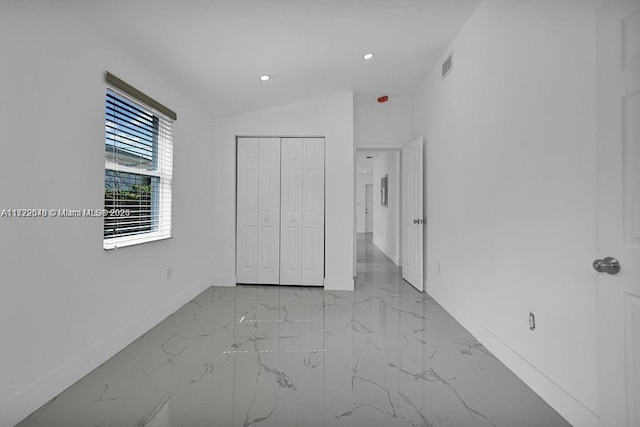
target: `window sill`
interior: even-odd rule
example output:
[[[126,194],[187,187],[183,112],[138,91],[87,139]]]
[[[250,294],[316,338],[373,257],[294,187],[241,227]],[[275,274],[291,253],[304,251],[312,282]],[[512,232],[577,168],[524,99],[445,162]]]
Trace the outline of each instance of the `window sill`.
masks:
[[[109,251],[131,246],[134,246],[157,241],[173,239],[173,236],[165,233],[149,233],[147,234],[130,236],[104,240],[103,243],[103,247],[104,251]]]

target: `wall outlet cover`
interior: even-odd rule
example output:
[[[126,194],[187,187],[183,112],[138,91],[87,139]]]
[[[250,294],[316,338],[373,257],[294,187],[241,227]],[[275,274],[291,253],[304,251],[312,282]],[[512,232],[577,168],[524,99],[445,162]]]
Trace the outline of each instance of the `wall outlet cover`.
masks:
[[[531,312],[529,312],[529,329],[533,331],[534,329],[535,331],[535,317],[533,313]]]

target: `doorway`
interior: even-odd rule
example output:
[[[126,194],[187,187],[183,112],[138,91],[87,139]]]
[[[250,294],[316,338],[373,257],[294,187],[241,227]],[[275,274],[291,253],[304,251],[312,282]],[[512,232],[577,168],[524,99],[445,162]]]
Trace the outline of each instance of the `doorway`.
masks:
[[[357,198],[356,202],[357,216],[357,233],[367,233],[370,243],[380,249],[394,264],[401,266],[401,229],[400,225],[401,217],[401,184],[400,161],[400,148],[396,149],[377,149],[357,150],[357,170],[355,183]],[[363,239],[356,239],[358,243],[366,241]]]
[[[373,184],[368,184],[364,187],[366,188],[365,193],[365,233],[373,233]]]
[[[419,291],[424,291],[424,252],[426,229],[426,221],[424,217],[423,191],[424,175],[424,140],[420,137],[400,147],[381,149],[357,149],[357,170],[355,183],[357,196],[357,233],[371,233],[371,243],[379,249],[403,271],[403,278]],[[366,240],[358,238],[358,244]]]

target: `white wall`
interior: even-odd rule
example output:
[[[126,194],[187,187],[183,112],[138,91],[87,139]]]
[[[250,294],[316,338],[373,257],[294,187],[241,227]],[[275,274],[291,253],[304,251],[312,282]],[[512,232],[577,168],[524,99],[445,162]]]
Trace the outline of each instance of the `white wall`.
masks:
[[[400,252],[400,177],[400,155],[399,151],[389,151],[378,154],[374,160],[373,167],[373,192],[374,196],[373,211],[373,243],[387,255],[394,263],[399,264]],[[384,175],[388,175],[388,203],[387,207],[381,205],[380,199],[381,179]]]
[[[453,44],[453,70],[444,81],[437,66],[417,90],[414,99],[413,136],[425,136],[427,143],[426,191],[428,228],[427,291],[540,395],[576,426],[596,426],[598,406],[595,277],[590,265],[595,256],[596,217],[595,48],[595,12],[598,1],[584,0],[541,1],[515,0],[485,0]],[[528,329],[528,311],[533,310],[538,323],[535,332]]]
[[[213,156],[212,123],[180,91],[163,80],[161,70],[151,69],[102,37],[63,7],[49,2],[3,2],[0,18],[0,91],[2,98],[0,105],[1,150],[0,163],[0,209],[19,208],[101,208],[103,204],[104,166],[105,69],[111,72],[178,112],[175,128],[173,239],[105,252],[102,248],[102,218],[0,218],[0,337],[0,425],[12,425],[82,377],[210,285],[233,284],[233,274],[214,275],[212,261],[220,226],[212,227],[212,216],[231,209],[212,200],[213,193],[201,190],[211,187],[217,170],[231,160]],[[166,271],[172,267],[172,278],[168,281]],[[232,181],[233,174],[226,174],[224,182]]]
[[[214,227],[216,234],[213,257],[209,261],[214,271],[224,275],[233,275],[235,267],[235,162],[235,136],[324,136],[326,163],[325,285],[325,289],[353,290],[353,272],[354,264],[353,253],[355,225],[353,178],[354,174],[353,120],[353,92],[346,92],[337,95],[284,106],[219,118],[212,121],[213,129],[212,141],[216,152],[216,159],[211,166],[214,170],[214,182],[212,190],[216,208]]]
[[[359,158],[357,162],[357,175],[356,179],[357,195],[356,194],[357,200],[356,208],[357,214],[357,233],[366,233],[366,216],[365,212],[366,208],[366,185],[372,185],[373,175],[373,159]],[[373,211],[369,214],[373,215]],[[367,171],[364,174],[363,171]]]
[[[357,106],[354,111],[354,132],[355,144],[357,148],[365,147],[372,148],[398,148],[410,141],[411,134],[412,96],[392,97],[385,103],[374,103]]]

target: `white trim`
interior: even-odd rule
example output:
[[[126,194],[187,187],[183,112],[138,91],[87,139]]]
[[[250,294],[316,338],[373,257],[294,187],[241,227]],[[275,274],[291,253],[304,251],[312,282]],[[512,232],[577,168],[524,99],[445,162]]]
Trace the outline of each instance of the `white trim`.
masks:
[[[356,151],[401,151],[402,147],[407,143],[389,143],[373,144],[369,144],[363,143],[355,146]]]
[[[577,427],[596,427],[600,424],[598,415],[538,369],[481,323],[460,307],[455,306],[449,299],[445,292],[435,285],[429,285],[425,281],[424,286],[430,296],[438,303],[456,320],[517,376],[570,423]]]
[[[48,375],[41,378],[24,387],[4,402],[0,403],[0,426],[11,426],[16,424],[87,374],[92,371],[176,311],[212,285],[212,277],[205,277],[183,292],[175,296],[165,303],[153,309],[139,318],[128,326],[120,330]]]
[[[354,278],[348,275],[344,278],[332,277],[324,277],[324,290],[337,290],[354,291]]]
[[[152,171],[133,167],[124,165],[120,165],[109,161],[105,161],[105,169],[111,170],[117,172],[121,172],[139,175],[161,178],[164,177],[162,173],[158,171]]]
[[[236,276],[234,275],[214,275],[212,278],[211,283],[212,281],[212,286],[223,287],[235,287],[237,282],[236,281]]]
[[[109,250],[117,249],[121,248],[150,242],[154,241],[172,239],[171,230],[165,230],[163,231],[149,232],[113,238],[103,239],[103,249],[108,251]]]

